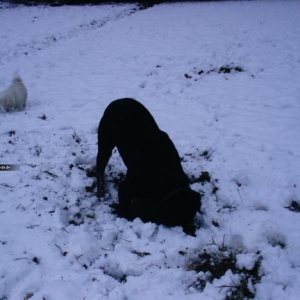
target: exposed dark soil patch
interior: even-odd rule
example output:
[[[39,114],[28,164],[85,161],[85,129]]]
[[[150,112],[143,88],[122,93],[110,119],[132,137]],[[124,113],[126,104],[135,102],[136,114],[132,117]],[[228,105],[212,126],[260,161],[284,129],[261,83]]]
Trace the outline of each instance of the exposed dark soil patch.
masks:
[[[216,227],[220,227],[219,223],[218,222],[213,220],[212,223],[212,225]]]
[[[207,160],[212,161],[210,160],[212,153],[212,151],[204,150],[206,151],[204,151],[199,155],[205,158]]]
[[[72,138],[74,139],[76,143],[81,143],[81,140],[75,132],[72,134]]]
[[[97,175],[96,166],[93,167],[89,169],[86,169],[85,172],[86,172],[86,176],[90,178],[96,178]],[[72,166],[73,168],[73,165]],[[71,166],[70,167],[71,169]]]
[[[121,283],[126,283],[127,281],[127,275],[120,272],[120,275],[118,272],[114,272],[110,271],[104,269],[103,272],[104,274],[109,276],[111,277],[117,281]]]
[[[196,148],[197,152],[193,153],[185,153],[183,157],[181,157],[181,161],[186,161],[185,157],[188,157],[193,159],[197,159],[200,157],[198,156],[203,157],[207,160],[210,161],[211,161],[211,157],[213,153],[213,151],[211,150],[204,150],[204,151],[200,153],[201,152],[197,149]]]
[[[216,186],[214,186],[212,190],[212,194],[216,194],[216,192],[220,189]]]
[[[202,174],[198,177],[197,178],[193,175],[191,176],[190,183],[191,184],[198,182],[202,183],[206,182],[210,182],[211,181],[211,177],[209,173],[205,171],[200,173]]]
[[[16,131],[12,130],[11,130],[7,133],[10,137],[16,134]]]
[[[91,193],[94,192],[95,189],[97,185],[96,180],[94,180],[91,186],[86,186],[85,189],[87,193]]]
[[[109,171],[109,176],[107,180],[108,182],[112,182],[117,185],[121,184],[119,183],[122,182],[125,178],[125,174],[121,172],[119,173],[117,173],[113,171]]]
[[[185,79],[189,79],[196,78],[193,80],[197,81],[201,75],[206,75],[214,73],[219,74],[230,74],[244,72],[244,70],[241,66],[237,66],[233,64],[228,64],[230,65],[225,65],[220,67],[214,68],[213,68],[206,70],[198,68],[195,67],[193,70],[193,76],[187,73],[184,74]]]
[[[292,201],[289,206],[285,207],[286,208],[293,212],[295,212],[300,213],[300,204],[298,202],[294,201]]]
[[[281,247],[279,248],[284,249],[286,246],[286,240],[284,236],[278,233],[279,234],[267,236],[268,242],[272,247]]]
[[[84,223],[84,219],[83,215],[80,212],[76,213],[69,221],[70,226],[71,224],[77,226],[78,226]]]
[[[198,75],[215,73],[222,74],[226,74],[235,73],[244,72],[244,70],[242,67],[231,64],[232,65],[225,65],[218,68],[214,68],[207,70],[200,69],[194,68],[194,73]]]
[[[135,250],[131,250],[131,253],[138,255],[140,257],[142,257],[147,256],[152,254],[148,252],[142,252]]]
[[[45,114],[42,115],[37,117],[43,120],[46,120],[47,118]]]

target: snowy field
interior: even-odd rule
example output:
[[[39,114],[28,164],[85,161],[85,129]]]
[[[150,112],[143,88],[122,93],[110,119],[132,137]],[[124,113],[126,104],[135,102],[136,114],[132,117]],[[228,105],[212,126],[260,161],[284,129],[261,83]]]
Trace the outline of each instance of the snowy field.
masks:
[[[300,32],[300,1],[249,1],[164,4],[141,10],[135,5],[110,5],[94,7],[8,7],[0,2],[0,90],[6,89],[14,75],[21,75],[28,90],[28,101],[25,111],[0,112],[0,164],[20,164],[20,171],[0,171],[0,300],[99,300],[222,299],[299,300],[300,290]],[[113,214],[110,205],[117,200],[117,182],[126,170],[117,152],[110,160],[107,176],[109,194],[104,201],[98,201],[93,190],[94,178],[86,171],[94,167],[97,150],[97,126],[106,106],[114,99],[132,97],[143,103],[152,113],[160,127],[169,134],[179,151],[184,169],[191,180],[191,187],[202,194],[202,213],[196,216],[197,229],[194,236],[185,234],[181,227],[169,228],[136,220],[130,222]]]

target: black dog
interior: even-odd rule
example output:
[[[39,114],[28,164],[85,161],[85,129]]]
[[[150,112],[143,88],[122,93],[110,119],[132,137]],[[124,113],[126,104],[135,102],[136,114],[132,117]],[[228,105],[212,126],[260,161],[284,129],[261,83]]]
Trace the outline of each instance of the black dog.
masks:
[[[161,131],[149,111],[140,103],[133,99],[124,98],[114,101],[107,107],[100,122],[98,130],[97,180],[97,197],[104,197],[104,171],[114,147],[117,148],[127,168],[126,179],[120,183],[118,194],[119,198],[119,215],[130,220],[139,217],[145,222],[149,221],[170,226],[184,225],[191,222],[200,206],[201,195],[189,188],[189,181],[182,168],[180,158],[174,145],[166,133]]]

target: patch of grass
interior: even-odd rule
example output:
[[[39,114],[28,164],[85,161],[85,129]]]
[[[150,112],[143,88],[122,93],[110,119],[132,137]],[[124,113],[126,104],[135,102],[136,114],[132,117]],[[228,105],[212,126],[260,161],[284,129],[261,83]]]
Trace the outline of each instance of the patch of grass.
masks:
[[[262,257],[259,257],[255,263],[255,264],[252,270],[248,270],[244,269],[243,270],[239,270],[236,273],[240,274],[240,280],[239,284],[235,284],[233,283],[232,285],[228,286],[229,290],[225,299],[226,300],[238,300],[253,299],[255,296],[255,290],[254,286],[261,281],[262,275],[259,274],[259,270],[261,263]],[[251,291],[249,287],[253,287],[251,289]]]
[[[197,272],[197,273],[201,271],[205,273],[209,272],[207,279],[207,281],[211,282],[215,279],[220,279],[227,271],[231,269],[235,269],[235,266],[236,260],[232,252],[228,256],[220,255],[220,253],[216,254],[214,254],[208,253],[204,248],[203,252],[198,255],[198,259],[194,262],[189,265],[188,266],[188,270],[193,270]]]
[[[253,268],[251,270],[243,269],[239,269],[236,264],[237,260],[236,256],[241,252],[231,250],[229,251],[225,245],[225,240],[218,250],[211,253],[204,249],[201,250],[198,256],[194,261],[190,262],[187,266],[187,271],[203,272],[204,274],[188,287],[192,287],[199,291],[204,291],[207,282],[212,283],[214,279],[219,279],[224,276],[227,271],[231,270],[233,274],[239,274],[239,283],[232,282],[232,284],[218,287],[221,289],[226,288],[228,289],[225,300],[234,300],[241,299],[239,300],[251,299],[255,297],[255,284],[259,283],[263,275],[260,272],[260,268],[262,257],[258,256]],[[213,239],[211,243],[215,244]]]
[[[229,288],[229,290],[227,293],[225,300],[238,300],[251,299],[255,297],[254,293],[251,292],[248,288],[248,282],[244,276],[241,277],[240,280],[239,284],[234,284],[236,283],[232,282],[232,285],[222,286],[221,289],[227,287],[225,288]]]

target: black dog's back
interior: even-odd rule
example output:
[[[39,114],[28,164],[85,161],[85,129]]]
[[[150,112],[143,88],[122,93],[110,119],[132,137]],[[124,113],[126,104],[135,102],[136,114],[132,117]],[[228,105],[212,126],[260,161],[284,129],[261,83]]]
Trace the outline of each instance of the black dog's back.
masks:
[[[144,151],[140,148],[148,142],[146,141],[153,136],[156,136],[160,130],[150,112],[140,103],[133,99],[125,98],[123,99],[116,100],[109,104],[109,105],[105,111],[101,122],[108,122],[114,141],[114,143],[121,155],[127,168],[134,167],[133,164],[137,159],[138,154]]]
[[[114,134],[124,132],[127,137],[140,138],[144,138],[145,134],[153,132],[153,130],[159,130],[159,129],[154,119],[148,110],[139,102],[133,99],[129,98],[122,99],[116,100],[109,104],[104,113],[110,121],[113,127]],[[117,135],[116,140],[121,136]]]

